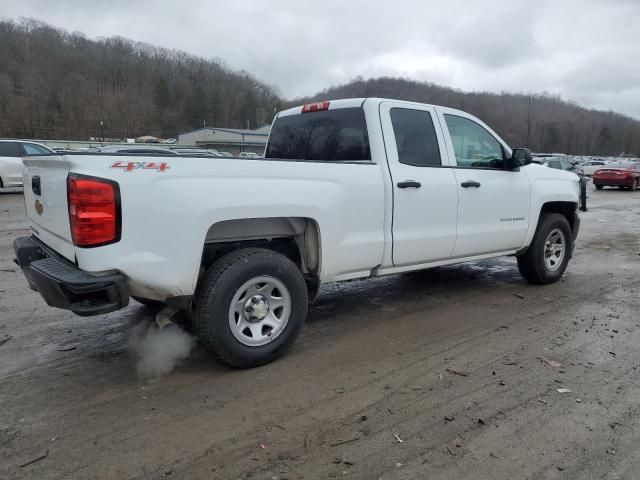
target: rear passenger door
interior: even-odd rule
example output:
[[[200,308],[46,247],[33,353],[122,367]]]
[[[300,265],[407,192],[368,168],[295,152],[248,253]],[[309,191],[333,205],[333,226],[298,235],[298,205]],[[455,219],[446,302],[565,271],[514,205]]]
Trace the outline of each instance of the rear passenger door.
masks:
[[[448,163],[441,130],[438,125],[433,107],[396,102],[383,102],[380,107],[383,133],[393,190],[393,220],[392,224],[393,246],[393,262],[395,266],[418,264],[449,258],[455,246],[458,196],[455,176]]]

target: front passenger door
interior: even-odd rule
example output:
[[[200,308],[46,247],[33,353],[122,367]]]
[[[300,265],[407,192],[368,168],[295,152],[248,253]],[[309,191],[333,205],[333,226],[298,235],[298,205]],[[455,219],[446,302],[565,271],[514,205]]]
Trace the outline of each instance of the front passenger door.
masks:
[[[511,251],[520,248],[524,243],[529,224],[530,194],[530,181],[524,169],[506,170],[505,165],[508,153],[505,147],[486,126],[473,117],[458,111],[443,109],[439,112],[443,126],[447,132],[445,136],[449,146],[448,150],[456,178],[459,198],[458,210],[457,239],[453,257],[465,257]]]

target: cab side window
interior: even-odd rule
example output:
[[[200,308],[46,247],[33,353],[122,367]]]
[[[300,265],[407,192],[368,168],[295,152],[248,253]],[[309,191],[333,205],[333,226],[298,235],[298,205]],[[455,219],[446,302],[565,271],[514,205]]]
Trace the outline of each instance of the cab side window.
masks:
[[[430,113],[426,111],[402,108],[393,108],[389,111],[393,128],[399,160],[400,163],[421,167],[438,166],[442,165],[436,133]]]
[[[445,114],[444,116],[451,137],[457,165],[460,167],[503,169],[505,164],[505,155],[501,145],[496,138],[480,125],[469,119],[453,115]]]

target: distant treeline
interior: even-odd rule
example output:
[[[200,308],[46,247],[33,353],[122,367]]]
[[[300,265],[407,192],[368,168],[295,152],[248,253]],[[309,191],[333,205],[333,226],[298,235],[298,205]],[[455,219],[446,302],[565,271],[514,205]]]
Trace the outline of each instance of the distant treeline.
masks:
[[[172,137],[181,132],[206,125],[242,128],[256,128],[271,122],[275,111],[280,108],[280,100],[273,88],[258,81],[248,73],[232,71],[220,61],[206,60],[177,51],[158,48],[121,38],[91,40],[78,33],[71,33],[28,18],[19,22],[0,21],[0,137],[79,139],[102,136],[116,138],[134,137],[148,134],[164,137]]]
[[[398,78],[356,79],[348,84],[332,87],[309,98],[286,101],[280,98],[274,88],[260,82],[248,73],[232,71],[221,60],[207,60],[178,51],[159,48],[117,37],[91,40],[79,33],[71,33],[28,18],[19,22],[0,20],[0,137],[86,139],[90,137],[127,138],[150,134],[161,137],[174,137],[179,133],[204,126],[256,128],[271,122],[276,111],[286,106],[317,100],[372,96],[402,99],[449,106],[473,113],[489,124],[512,146],[528,146],[535,151],[604,155],[627,153],[640,154],[640,122],[620,114],[586,109],[553,96],[541,94],[531,96],[519,94],[468,93],[427,83]]]
[[[561,152],[578,155],[617,155],[621,153],[640,154],[640,121],[615,113],[587,109],[565,101],[558,97],[545,94],[528,95],[503,93],[499,94],[485,92],[468,93],[424,82],[411,81],[407,79],[383,77],[375,79],[356,79],[347,84],[333,87],[311,97],[296,100],[290,104],[299,104],[315,101],[354,97],[376,97],[400,99],[446,106],[463,110],[475,115],[488,124],[512,146],[527,146],[536,152]]]

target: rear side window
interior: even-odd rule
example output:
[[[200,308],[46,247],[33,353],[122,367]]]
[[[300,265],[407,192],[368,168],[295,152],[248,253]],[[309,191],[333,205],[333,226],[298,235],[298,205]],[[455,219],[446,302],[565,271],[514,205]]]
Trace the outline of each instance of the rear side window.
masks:
[[[435,129],[430,113],[426,111],[401,108],[392,108],[390,114],[400,163],[416,166],[441,166],[441,158]]]
[[[34,155],[51,154],[52,152],[46,148],[39,145],[28,143],[22,143],[22,145],[25,151],[26,155]]]
[[[371,156],[365,116],[362,108],[344,108],[340,109],[316,111],[280,117],[276,119],[272,128],[265,156],[267,158],[339,161],[371,161]]]
[[[16,157],[20,156],[17,147],[16,143],[12,142],[0,142],[0,157]]]

